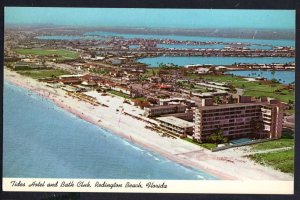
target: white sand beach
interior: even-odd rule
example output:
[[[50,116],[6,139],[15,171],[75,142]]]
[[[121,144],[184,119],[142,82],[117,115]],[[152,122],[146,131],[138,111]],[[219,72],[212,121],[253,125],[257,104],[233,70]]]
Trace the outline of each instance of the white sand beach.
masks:
[[[48,87],[43,83],[27,77],[22,76],[5,68],[4,73],[4,80],[14,84],[31,90],[45,97],[54,102],[59,106],[85,120],[109,130],[113,133],[118,135],[149,150],[156,152],[165,157],[180,164],[204,171],[220,179],[227,180],[293,180],[292,176],[258,164],[244,157],[243,154],[248,148],[240,148],[230,149],[218,152],[212,152],[196,145],[180,139],[175,139],[164,137],[153,131],[145,128],[147,123],[124,114],[120,111],[124,108],[124,112],[136,115],[142,114],[143,110],[127,103],[123,103],[123,99],[119,97],[106,96],[102,96],[96,91],[87,92],[86,94],[97,98],[100,103],[108,105],[108,107],[102,106],[93,106],[90,104],[76,99],[67,95],[65,91],[61,89],[55,89]]]
[[[255,81],[253,82],[259,81],[254,78],[244,78],[245,80],[250,81]]]

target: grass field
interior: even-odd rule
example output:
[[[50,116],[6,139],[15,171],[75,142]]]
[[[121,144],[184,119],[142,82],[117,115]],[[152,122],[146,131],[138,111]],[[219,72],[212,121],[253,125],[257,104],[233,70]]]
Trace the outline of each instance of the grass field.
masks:
[[[67,59],[74,59],[78,57],[78,53],[76,52],[66,50],[58,49],[59,50],[53,49],[15,49],[15,52],[19,54],[28,55],[34,55],[47,56],[54,55]]]
[[[146,70],[145,75],[151,75],[152,77],[153,73],[158,74],[158,73],[160,70],[160,68],[150,68]]]
[[[68,72],[62,70],[52,69],[45,69],[41,70],[28,70],[18,71],[17,73],[21,74],[22,75],[28,76],[35,79],[48,78],[46,77],[58,76],[62,75],[69,74]]]
[[[251,146],[252,150],[264,150],[280,148],[289,147],[293,147],[294,145],[294,139],[292,139],[282,138],[282,139],[270,141],[253,145]]]
[[[123,93],[118,91],[112,90],[110,90],[106,92],[122,97],[126,99],[131,99],[128,94]]]
[[[286,89],[284,89],[284,85],[277,83],[270,84],[268,83],[264,83],[252,81],[248,81],[240,77],[228,75],[206,75],[201,77],[205,79],[206,80],[220,82],[224,82],[228,83],[237,88],[241,88],[245,90],[245,95],[259,97],[263,96],[272,97],[284,102],[288,102],[290,100],[294,101],[294,91],[290,91]],[[276,92],[276,90],[280,90],[281,92],[280,93]]]
[[[132,98],[128,95],[118,91],[111,90],[106,92],[122,97],[126,99],[130,99],[130,100],[134,99],[144,101],[147,99],[143,97],[133,98]]]
[[[190,142],[194,144],[205,148],[211,150],[211,149],[216,147],[216,145],[212,143],[200,143],[196,142],[189,138],[183,138],[183,140]]]
[[[105,75],[109,74],[109,70],[105,69],[95,69],[90,71],[92,72]]]
[[[252,155],[248,156],[251,159],[259,163],[267,166],[271,166],[275,169],[279,170],[286,173],[293,173],[294,171],[294,149],[289,150],[283,151],[269,153],[257,154]]]
[[[280,139],[268,141],[266,142],[255,144],[251,146],[252,150],[258,151],[259,150],[264,150],[280,148],[289,147],[294,147],[294,132],[289,130],[284,130],[283,132],[282,130],[282,135]]]
[[[261,164],[268,165],[273,167],[283,172],[289,173],[293,173],[294,167],[294,137],[294,133],[291,131],[284,131],[281,139],[275,140],[270,141],[253,145],[251,146],[251,150],[258,151],[288,147],[292,147],[293,149],[286,150],[284,151],[280,151],[265,153],[256,154],[249,156],[252,159]]]

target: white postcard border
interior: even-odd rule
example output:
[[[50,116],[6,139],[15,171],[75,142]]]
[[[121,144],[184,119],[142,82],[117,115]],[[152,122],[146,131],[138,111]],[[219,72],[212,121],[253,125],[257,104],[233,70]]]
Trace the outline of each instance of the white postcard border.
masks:
[[[126,179],[55,179],[33,178],[3,178],[3,191],[20,192],[96,192],[139,193],[204,193],[227,194],[294,194],[294,181],[251,181],[205,180],[186,180],[182,181],[176,180],[154,180]]]

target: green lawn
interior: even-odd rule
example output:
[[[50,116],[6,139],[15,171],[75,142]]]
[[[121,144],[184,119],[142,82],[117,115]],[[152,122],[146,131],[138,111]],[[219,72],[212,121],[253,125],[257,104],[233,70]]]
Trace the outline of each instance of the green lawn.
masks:
[[[68,72],[62,70],[52,69],[45,69],[41,70],[28,70],[18,71],[16,72],[22,75],[28,76],[35,79],[38,79],[52,77],[54,74],[54,76],[58,76],[62,75],[69,74]]]
[[[109,74],[109,70],[105,69],[95,69],[90,71],[92,72],[105,75]]]
[[[245,95],[259,97],[263,96],[272,97],[277,99],[281,101],[287,102],[290,100],[294,101],[294,91],[290,91],[286,89],[284,89],[284,85],[279,83],[271,83],[273,84],[268,83],[252,81],[248,81],[241,77],[228,75],[205,75],[201,77],[206,80],[220,82],[224,82],[228,83],[237,88],[241,88],[245,90]],[[277,90],[281,90],[281,92],[274,92]]]
[[[137,97],[139,98],[134,98],[134,99],[142,101],[146,101],[147,99],[144,97]]]
[[[289,147],[294,147],[294,132],[289,130],[284,130],[283,132],[282,130],[282,135],[281,139],[268,141],[266,142],[256,144],[252,145],[251,146],[252,150],[258,151],[260,150],[264,150],[280,148]]]
[[[122,97],[126,99],[131,99],[129,96],[129,95],[123,93],[118,91],[112,90],[110,90],[106,92]]]
[[[183,138],[183,140],[190,142],[194,144],[205,148],[211,150],[211,149],[216,147],[216,145],[212,143],[200,143],[196,142],[189,138]]]
[[[63,58],[65,58],[74,59],[78,57],[78,53],[76,52],[71,51],[67,50],[59,49],[55,50],[57,49],[15,49],[14,51],[17,53],[27,55],[34,55],[47,56],[54,55],[59,56]]]
[[[202,76],[198,74],[187,74],[186,76],[187,78],[192,79],[201,78]]]
[[[295,110],[293,109],[288,110],[284,111],[289,115],[291,115],[295,114]]]
[[[262,143],[256,144],[251,146],[253,150],[262,150],[273,149],[287,147],[293,147],[294,145],[294,139],[289,139],[283,138],[281,139],[275,140]]]
[[[271,166],[275,169],[279,170],[286,173],[293,173],[294,171],[294,149],[289,150],[283,151],[269,153],[257,154],[252,155],[248,156],[251,159],[259,163],[264,165]]]
[[[152,77],[154,71],[155,74],[159,74],[157,73],[161,70],[158,68],[148,68],[144,74],[147,75],[151,75]]]

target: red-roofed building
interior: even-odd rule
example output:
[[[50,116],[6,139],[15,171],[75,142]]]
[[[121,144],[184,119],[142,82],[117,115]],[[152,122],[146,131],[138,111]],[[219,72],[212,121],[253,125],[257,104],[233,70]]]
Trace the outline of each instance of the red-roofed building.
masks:
[[[160,84],[159,87],[159,89],[168,89],[166,90],[172,89],[172,85]]]
[[[76,84],[80,84],[81,82],[82,81],[78,78],[63,78],[65,79],[61,79],[60,82],[61,83],[66,84],[64,85]]]

